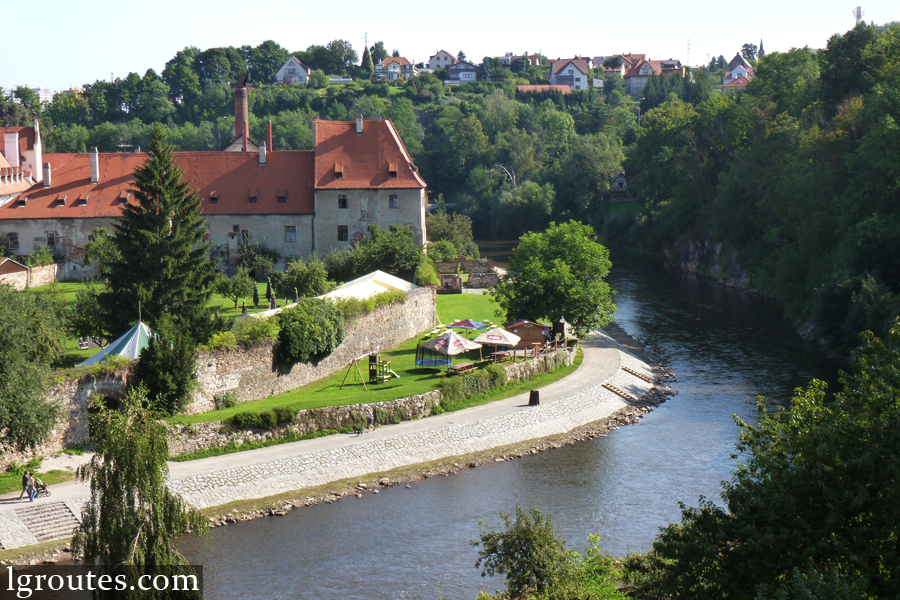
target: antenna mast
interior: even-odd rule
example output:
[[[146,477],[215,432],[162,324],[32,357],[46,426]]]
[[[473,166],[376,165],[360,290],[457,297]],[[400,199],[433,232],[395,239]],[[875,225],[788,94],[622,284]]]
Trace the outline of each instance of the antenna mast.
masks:
[[[688,39],[687,42],[687,54],[686,65],[689,69],[691,67],[690,58],[690,39]]]
[[[864,9],[860,6],[858,6],[853,9],[853,14],[855,17],[857,26],[862,20],[862,18],[864,14]]]

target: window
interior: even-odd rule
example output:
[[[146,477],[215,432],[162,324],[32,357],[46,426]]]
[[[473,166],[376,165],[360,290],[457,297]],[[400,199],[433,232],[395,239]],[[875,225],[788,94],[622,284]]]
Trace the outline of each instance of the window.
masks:
[[[335,171],[334,173],[335,179],[343,179],[343,168],[341,164],[335,164]]]
[[[47,246],[52,247],[50,248],[55,248],[56,244],[56,238],[54,233],[48,233],[47,238]]]
[[[574,73],[574,69],[569,69],[568,71],[568,75],[573,75]]]
[[[348,226],[338,226],[338,241],[348,241],[349,237],[348,236]]]
[[[348,204],[347,197],[346,195],[339,195],[338,198],[338,208],[341,209],[346,209],[348,208]]]
[[[282,203],[282,204],[286,203],[287,198],[286,195],[280,195],[282,194],[278,195],[278,203]]]
[[[9,250],[19,250],[19,240],[18,233],[11,233],[13,232],[7,234],[7,244]]]
[[[241,233],[240,231],[241,235],[242,242],[246,242],[245,243],[250,241],[250,234],[249,230],[242,230]]]
[[[581,78],[575,78],[576,83],[577,82],[581,82]]]
[[[213,204],[217,204],[218,202],[218,198],[219,196],[218,191],[214,191],[210,193],[210,203]]]
[[[287,243],[293,243],[297,241],[297,226],[285,226],[285,234],[284,241]]]
[[[233,226],[233,230],[231,230],[235,233],[239,233],[240,231],[240,225],[238,224],[234,224]]]
[[[257,203],[257,196],[255,195],[250,195],[249,198],[249,203]]]
[[[397,165],[393,163],[389,163],[389,177],[392,178],[396,178],[397,176]]]
[[[398,209],[399,207],[398,197],[399,196],[391,194],[393,195],[389,195],[389,208],[392,209]]]

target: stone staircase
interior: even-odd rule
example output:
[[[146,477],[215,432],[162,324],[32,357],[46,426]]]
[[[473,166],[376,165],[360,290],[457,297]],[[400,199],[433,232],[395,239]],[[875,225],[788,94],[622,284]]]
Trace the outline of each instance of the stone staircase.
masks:
[[[15,514],[27,527],[30,532],[41,542],[57,539],[70,536],[75,527],[79,526],[79,521],[65,502],[44,503],[31,507],[16,509]]]

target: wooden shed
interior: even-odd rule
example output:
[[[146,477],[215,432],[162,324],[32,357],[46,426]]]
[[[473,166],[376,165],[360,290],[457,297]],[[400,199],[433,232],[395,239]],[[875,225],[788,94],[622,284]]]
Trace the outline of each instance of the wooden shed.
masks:
[[[550,337],[551,325],[531,321],[524,319],[518,319],[504,324],[505,330],[513,333],[521,338],[520,343],[514,347],[517,349],[524,349],[531,348],[534,343],[538,343],[543,344]]]

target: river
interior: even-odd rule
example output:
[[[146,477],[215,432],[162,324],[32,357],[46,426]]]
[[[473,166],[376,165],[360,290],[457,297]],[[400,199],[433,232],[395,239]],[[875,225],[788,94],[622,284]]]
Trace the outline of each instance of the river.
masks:
[[[433,478],[357,498],[295,510],[283,517],[267,518],[212,530],[209,544],[188,539],[182,548],[194,564],[203,564],[207,599],[267,598],[364,599],[474,599],[480,589],[493,591],[503,586],[501,579],[483,578],[474,566],[478,551],[469,544],[479,536],[479,520],[499,527],[499,511],[513,511],[517,500],[542,508],[574,548],[581,549],[590,533],[602,534],[601,547],[617,556],[649,548],[658,528],[679,518],[678,500],[695,505],[700,495],[719,499],[720,481],[729,477],[735,463],[730,459],[737,431],[731,415],[754,419],[757,394],[774,404],[788,401],[794,389],[817,377],[833,383],[837,367],[812,344],[802,341],[783,319],[781,307],[774,302],[647,262],[615,259],[611,286],[618,291],[616,322],[666,361],[679,379],[672,385],[677,394],[640,421],[601,438],[515,460],[464,470],[454,476]]]

